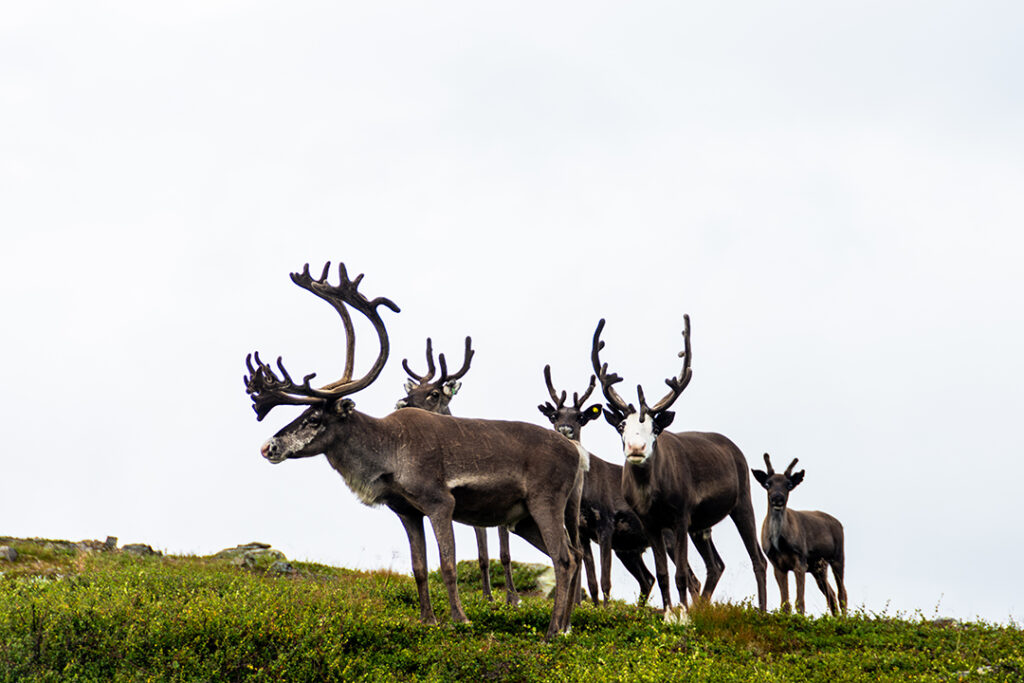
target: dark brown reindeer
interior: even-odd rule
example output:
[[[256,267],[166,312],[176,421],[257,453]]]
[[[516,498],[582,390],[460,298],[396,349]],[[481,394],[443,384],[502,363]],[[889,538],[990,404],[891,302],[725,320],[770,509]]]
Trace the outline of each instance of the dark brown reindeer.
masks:
[[[579,496],[588,454],[567,440],[539,426],[520,422],[457,418],[415,409],[398,410],[380,419],[358,412],[349,396],[370,385],[383,369],[389,353],[387,332],[377,309],[381,304],[397,312],[399,307],[385,297],[369,300],[357,290],[363,276],[350,280],[343,264],[339,266],[340,284],[328,284],[329,263],[318,280],[311,278],[308,267],[291,275],[293,282],[328,302],[341,316],[347,335],[345,372],[341,378],[320,388],[311,387],[312,373],[297,384],[292,380],[279,357],[276,364],[281,376],[256,356],[247,357],[248,374],[244,380],[259,421],[278,405],[308,405],[305,411],[261,446],[261,454],[272,463],[324,454],[363,504],[387,506],[398,515],[408,535],[423,622],[436,623],[427,588],[427,568],[423,517],[430,519],[436,539],[453,622],[468,622],[457,593],[453,520],[475,526],[516,525],[541,539],[554,565],[556,581],[554,605],[546,638],[569,631],[581,553],[577,527]],[[378,335],[380,352],[366,376],[352,380],[355,338],[348,306],[367,317]]]
[[[611,576],[611,555],[613,551],[640,586],[640,602],[646,602],[655,580],[641,557],[650,545],[641,522],[621,493],[622,466],[609,463],[592,454],[590,458],[591,466],[585,476],[581,505],[580,527],[588,584],[594,603],[598,603],[596,573],[590,543],[597,542],[601,552],[601,586],[606,604],[610,596]],[[593,404],[584,410],[583,405],[596,386],[596,377],[592,374],[589,386],[582,397],[574,392],[572,407],[566,406],[567,394],[564,390],[559,394],[552,384],[549,364],[544,369],[545,380],[552,401],[537,407],[551,421],[553,428],[574,441],[580,442],[582,428],[601,414],[601,404]],[[688,573],[688,585],[691,596],[695,599],[700,593],[700,583],[691,569]],[[675,534],[667,529],[663,534],[668,554],[674,557]],[[709,537],[713,560],[721,573],[724,564]],[[702,543],[701,539],[694,539],[695,545]]]
[[[766,489],[769,509],[761,529],[761,544],[773,566],[781,597],[781,610],[790,611],[788,583],[788,571],[794,571],[796,587],[796,611],[803,615],[805,610],[805,575],[809,570],[826,599],[829,611],[835,616],[840,609],[845,616],[847,609],[847,597],[844,581],[844,534],[842,524],[832,516],[820,511],[796,511],[788,508],[789,492],[804,480],[805,471],[791,472],[799,459],[794,459],[782,474],[774,472],[768,453],[764,453],[764,458],[768,471],[752,470],[755,479]],[[827,568],[831,566],[838,591],[838,597],[827,582]]]
[[[406,396],[396,403],[396,409],[414,407],[445,415],[451,415],[449,404],[462,385],[459,381],[468,372],[474,352],[471,347],[471,338],[467,336],[465,342],[465,354],[462,368],[454,374],[448,375],[445,356],[442,352],[438,357],[441,373],[438,378],[434,379],[436,370],[431,339],[427,338],[426,345],[427,372],[420,376],[410,368],[407,358],[401,364],[410,378],[405,385]],[[509,604],[518,604],[520,600],[515,590],[512,576],[508,529],[499,525],[498,530],[500,558],[505,576],[506,599]],[[482,591],[486,599],[492,600],[490,576],[490,561],[485,527],[474,527],[478,551],[478,560],[481,573]]]
[[[605,344],[599,338],[606,321],[600,320],[593,338],[592,363],[607,402],[605,417],[619,432],[623,442],[625,462],[621,482],[623,496],[645,525],[654,553],[657,579],[666,611],[672,607],[665,544],[662,532],[670,529],[678,540],[690,534],[708,569],[702,596],[709,601],[724,567],[711,545],[710,528],[727,516],[731,517],[743,541],[753,566],[760,609],[766,610],[766,561],[758,545],[746,460],[738,446],[718,433],[693,432],[671,433],[666,431],[675,415],[669,409],[691,380],[691,357],[689,316],[684,316],[684,364],[679,376],[666,379],[670,391],[652,407],[647,405],[642,387],[638,385],[639,410],[621,398],[613,386],[623,378],[608,372],[608,364],[600,364],[599,353]],[[683,607],[687,605],[686,590],[688,582],[687,543],[676,542],[674,556],[676,585]]]
[[[610,597],[611,583],[611,558],[613,552],[639,584],[641,601],[646,602],[654,582],[654,577],[643,562],[642,556],[649,544],[639,519],[624,500],[621,493],[621,467],[604,461],[590,454],[590,467],[585,476],[581,500],[580,518],[580,535],[590,595],[595,605],[600,604],[597,576],[590,543],[596,542],[600,548],[601,570],[601,589],[606,605]],[[537,407],[549,419],[554,429],[574,442],[580,443],[582,428],[601,413],[601,404],[594,404],[584,409],[584,404],[595,388],[596,379],[592,374],[589,386],[582,396],[574,392],[572,406],[566,405],[567,393],[563,390],[560,395],[553,386],[550,365],[544,367],[544,377],[552,400]]]

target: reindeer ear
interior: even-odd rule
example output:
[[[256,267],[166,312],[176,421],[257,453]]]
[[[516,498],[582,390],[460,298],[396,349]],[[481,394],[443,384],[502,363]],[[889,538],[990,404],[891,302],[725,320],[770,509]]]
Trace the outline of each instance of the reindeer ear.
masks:
[[[653,416],[655,430],[655,434],[659,434],[670,426],[674,419],[675,413],[672,411],[664,410]]]
[[[543,413],[553,424],[557,416],[557,411],[552,404],[550,402],[537,406],[539,411]]]
[[[607,422],[612,426],[618,430],[624,419],[622,415],[616,411],[612,411],[605,408],[603,414]]]
[[[404,385],[404,389],[407,393],[407,394],[411,392],[416,386],[416,385],[412,380],[408,380]]]
[[[334,402],[332,406],[333,411],[342,418],[347,418],[355,409],[355,402],[347,397]]]
[[[794,489],[797,485],[803,481],[805,474],[805,470],[802,470],[791,475],[788,480],[788,487],[790,490]]]
[[[751,469],[752,473],[755,479],[759,482],[761,486],[767,489],[767,480],[769,475],[764,471],[756,469]]]
[[[461,387],[461,382],[453,380],[448,380],[450,381],[445,382],[442,388],[443,393],[449,397],[453,397],[458,392]]]
[[[601,404],[594,404],[580,413],[578,420],[581,426],[585,425],[590,421],[601,415]]]

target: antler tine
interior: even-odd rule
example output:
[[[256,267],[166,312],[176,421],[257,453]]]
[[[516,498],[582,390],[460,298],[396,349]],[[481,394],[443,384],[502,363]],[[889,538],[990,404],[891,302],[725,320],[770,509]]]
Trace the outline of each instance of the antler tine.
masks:
[[[770,476],[774,474],[774,470],[770,460],[769,454],[764,452],[764,459],[767,469],[767,474]]]
[[[785,476],[790,477],[792,473],[793,467],[798,463],[798,458],[794,458],[792,462],[789,465],[784,472]]]
[[[447,377],[448,380],[457,380],[462,378],[469,370],[470,364],[475,352],[471,347],[471,337],[467,336],[465,340],[464,360],[463,365],[459,371],[454,374]]]
[[[407,359],[403,359],[402,365],[409,376],[420,384],[425,384],[431,380],[435,373],[435,368],[432,347],[432,341],[429,336],[426,341],[426,355],[428,367],[427,373],[421,376],[413,372],[408,365]]]
[[[692,376],[691,364],[692,354],[690,340],[690,323],[688,313],[684,317],[684,350],[677,355],[684,358],[684,364],[679,376],[666,379],[665,383],[670,387],[670,392],[663,397],[656,405],[647,412],[655,413],[665,410],[672,405],[688,384]]]
[[[574,392],[573,396],[574,402],[574,407],[576,410],[580,410],[585,402],[591,394],[596,386],[596,376],[591,374],[590,382],[588,387],[581,397]]]
[[[602,391],[607,401],[616,409],[624,413],[630,411],[630,406],[618,394],[612,386],[623,379],[616,374],[609,374],[607,362],[602,365],[599,359],[599,352],[606,344],[599,338],[605,324],[603,317],[599,322],[594,334],[591,355],[593,368],[602,387]]]
[[[389,299],[381,296],[369,301],[357,288],[365,275],[361,274],[354,279],[349,278],[344,262],[339,264],[339,283],[336,287],[326,282],[330,264],[328,261],[319,280],[312,280],[306,263],[302,273],[292,273],[291,278],[296,284],[328,302],[339,314],[344,322],[347,336],[346,353],[346,369],[341,379],[326,385],[319,390],[329,392],[334,396],[351,394],[364,388],[374,381],[385,365],[389,352],[389,343],[386,329],[377,309],[381,304],[396,312],[400,312],[400,308]],[[357,380],[351,380],[352,370],[354,363],[354,349],[355,339],[346,305],[355,309],[368,318],[378,335],[380,346],[380,351],[376,360],[366,375]]]
[[[306,375],[302,385],[295,385],[283,364],[281,357],[277,358],[277,364],[283,378],[279,379],[269,365],[262,362],[257,353],[247,355],[246,362],[250,375],[244,377],[247,392],[251,398],[258,420],[262,420],[271,409],[279,405],[311,405],[330,397],[332,394],[318,391],[310,386],[310,381],[316,373]],[[255,357],[255,369],[252,362]]]
[[[560,397],[553,385],[551,377],[551,367],[549,363],[544,369],[544,375],[548,391],[552,399],[555,403],[556,410],[563,408],[567,395],[566,391],[562,390]]]

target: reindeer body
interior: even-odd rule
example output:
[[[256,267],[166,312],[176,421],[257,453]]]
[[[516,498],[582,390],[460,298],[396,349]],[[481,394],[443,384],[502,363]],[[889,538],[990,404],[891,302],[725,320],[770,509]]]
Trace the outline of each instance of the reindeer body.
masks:
[[[436,623],[428,592],[424,516],[430,519],[437,543],[453,621],[468,622],[457,593],[453,520],[477,526],[512,525],[553,559],[556,583],[554,605],[546,637],[568,631],[579,574],[578,514],[584,471],[589,461],[585,451],[551,431],[528,423],[456,418],[409,407],[379,419],[358,412],[349,396],[372,384],[387,361],[389,346],[386,329],[377,309],[381,304],[397,312],[399,307],[384,297],[369,300],[357,290],[363,275],[350,280],[343,264],[339,266],[340,285],[328,284],[329,262],[319,279],[313,280],[307,267],[291,276],[296,284],[330,303],[341,316],[347,335],[346,370],[340,379],[318,389],[311,386],[312,373],[295,383],[278,357],[279,375],[255,353],[245,360],[249,373],[243,380],[259,421],[277,405],[305,405],[307,409],[263,444],[261,454],[272,463],[324,454],[361,501],[369,505],[385,504],[399,516],[407,533],[423,622]],[[377,333],[381,351],[369,371],[360,379],[352,379],[355,340],[349,306],[367,317]]]
[[[844,533],[842,524],[834,517],[824,512],[792,510],[788,508],[788,493],[804,479],[804,470],[793,474],[792,469],[798,460],[794,459],[785,472],[780,474],[773,471],[768,454],[764,455],[768,471],[753,470],[754,476],[768,493],[769,509],[761,528],[761,545],[773,567],[781,598],[781,609],[789,611],[788,571],[794,572],[796,587],[796,611],[803,615],[805,610],[805,573],[810,572],[826,600],[830,612],[834,615],[841,610],[845,615],[847,607],[847,597],[844,581]],[[827,583],[827,567],[832,568],[838,591],[838,596]]]
[[[652,455],[643,463],[635,464],[627,461],[622,470],[622,495],[640,519],[655,548],[656,573],[666,609],[671,605],[666,558],[669,550],[664,544],[665,532],[672,532],[676,539],[690,536],[705,562],[707,573],[703,596],[709,600],[725,566],[710,543],[710,529],[726,517],[732,517],[752,559],[760,598],[764,592],[764,561],[756,547],[756,525],[750,493],[747,463],[741,451],[731,440],[717,433],[695,432],[672,433],[663,431],[657,438]],[[685,544],[677,544],[672,557],[677,569],[676,582],[681,602],[686,605],[686,587],[690,581]]]

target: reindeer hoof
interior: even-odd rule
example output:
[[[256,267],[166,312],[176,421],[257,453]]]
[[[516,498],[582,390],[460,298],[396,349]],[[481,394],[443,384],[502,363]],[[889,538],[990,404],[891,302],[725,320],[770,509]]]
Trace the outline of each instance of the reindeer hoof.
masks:
[[[687,608],[682,606],[672,608],[667,608],[664,612],[664,620],[666,624],[681,625],[687,625],[691,622]]]

